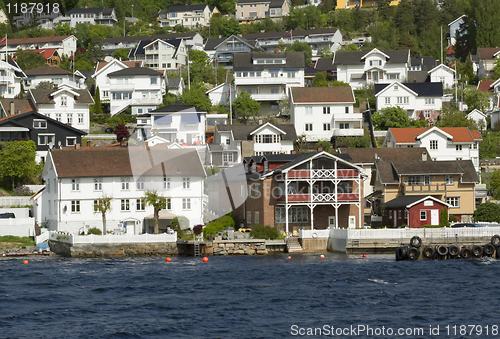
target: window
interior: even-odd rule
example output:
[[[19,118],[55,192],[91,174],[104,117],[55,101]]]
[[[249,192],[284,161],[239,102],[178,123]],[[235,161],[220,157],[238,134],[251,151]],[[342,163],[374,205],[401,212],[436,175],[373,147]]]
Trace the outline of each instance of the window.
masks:
[[[295,78],[296,73],[294,72],[287,72],[288,74],[288,78]]]
[[[75,146],[76,144],[76,137],[66,137],[66,146]]]
[[[285,207],[275,207],[275,223],[285,223],[286,219],[285,213],[286,213]]]
[[[270,72],[272,78],[278,78],[279,73],[277,72]]]
[[[340,123],[339,126],[340,129],[349,129],[350,127],[349,123]]]
[[[61,99],[61,106],[67,106],[67,96],[62,96]]]
[[[279,88],[275,87],[271,88],[271,94],[279,94]]]
[[[232,163],[233,161],[233,153],[223,153],[223,162],[226,163]]]
[[[460,197],[447,197],[446,199],[446,203],[450,204],[452,208],[459,208],[460,206]]]
[[[387,78],[391,80],[395,80],[399,79],[399,73],[388,73],[387,76]]]
[[[71,212],[74,213],[80,213],[80,201],[71,201]]]
[[[299,206],[301,207],[291,207],[289,210],[289,222],[294,223],[301,223],[308,222],[308,207],[304,206]]]
[[[130,208],[129,199],[121,199],[121,211],[130,211]]]
[[[409,102],[409,97],[397,97],[397,103],[400,104],[408,104]]]
[[[183,198],[182,201],[182,209],[185,210],[191,210],[191,203],[190,198]]]
[[[61,122],[62,118],[62,114],[60,113],[56,113],[55,118],[57,121]]]
[[[261,135],[262,139],[262,143],[273,143],[273,135],[267,134],[263,135]]]
[[[251,211],[247,211],[247,215],[246,222],[247,224],[251,224],[251,219],[252,219],[251,215],[252,217],[252,213]]]
[[[456,151],[462,151],[462,145],[456,145]]]
[[[190,178],[183,178],[183,189],[189,189],[190,187]]]
[[[349,106],[345,107],[345,113],[348,114],[349,112],[349,107],[347,107]]]
[[[97,191],[101,191],[102,189],[102,185],[103,179],[101,178],[94,178],[94,190]]]
[[[426,105],[430,104],[434,104],[435,103],[435,99],[433,98],[427,98],[425,99],[425,103]]]
[[[427,110],[425,111],[424,112],[424,117],[426,118],[430,118],[430,112],[431,111]]]
[[[330,107],[323,107],[323,114],[330,114]]]
[[[426,220],[427,218],[426,213],[427,215],[426,211],[420,211],[420,220]]]
[[[73,122],[73,114],[69,113],[68,115],[67,113],[67,122],[68,124],[72,124]]]
[[[163,179],[163,188],[166,189],[170,189],[170,178],[164,176]]]
[[[438,148],[438,140],[431,140],[430,143],[430,149],[433,150],[437,150]]]
[[[454,183],[454,179],[453,175],[445,175],[445,184],[448,185],[453,185]]]
[[[79,184],[80,180],[77,178],[73,178],[75,179],[71,179],[72,187],[72,191],[79,191]]]
[[[144,190],[144,178],[139,178],[136,183],[136,186],[137,190]]]
[[[399,87],[398,85],[394,85],[393,87],[394,91],[398,91]]]
[[[150,80],[150,84],[152,85],[156,85],[157,83],[157,77],[151,77]]]
[[[83,124],[84,122],[84,115],[83,113],[79,113],[78,116],[78,124]]]
[[[310,123],[306,124],[305,125],[305,131],[312,131],[313,129],[313,125]]]
[[[139,211],[145,211],[145,204],[143,199],[137,199],[136,202],[136,210]]]
[[[38,119],[34,119],[33,122],[33,128],[38,129],[46,129],[47,127],[47,121],[45,120]]]
[[[305,107],[305,114],[310,115],[312,114],[312,107]]]
[[[332,128],[330,128],[330,123],[324,123],[323,125],[323,129],[324,131],[328,131]]]
[[[430,185],[431,181],[430,180],[430,176],[426,175],[422,176],[415,176],[409,175],[407,178],[407,185]]]
[[[102,91],[103,94],[102,94],[104,98],[110,97],[109,96],[109,91]]]
[[[121,178],[121,189],[124,190],[129,190],[129,185],[130,179],[128,178]]]
[[[255,224],[259,224],[260,220],[259,222],[259,211],[255,211],[254,214],[254,222]]]

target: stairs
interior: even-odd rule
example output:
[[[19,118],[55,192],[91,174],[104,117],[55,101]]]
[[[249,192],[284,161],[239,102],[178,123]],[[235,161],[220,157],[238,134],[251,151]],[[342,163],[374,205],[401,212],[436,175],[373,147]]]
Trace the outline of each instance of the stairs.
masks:
[[[199,239],[195,239],[197,238],[195,234],[194,240],[194,244],[193,242],[194,248],[194,255],[195,257],[200,256],[200,241]]]
[[[299,239],[295,237],[291,237],[287,239],[286,244],[286,248],[288,253],[297,252],[301,252],[303,251],[302,247],[299,242]]]

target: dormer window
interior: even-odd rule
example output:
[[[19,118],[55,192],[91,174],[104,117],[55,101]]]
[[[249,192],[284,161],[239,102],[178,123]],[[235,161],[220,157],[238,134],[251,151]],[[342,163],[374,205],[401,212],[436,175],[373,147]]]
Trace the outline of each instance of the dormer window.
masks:
[[[34,119],[33,122],[33,128],[38,129],[46,129],[47,127],[47,121],[42,119]]]
[[[257,166],[255,162],[253,162],[252,165],[252,173],[256,173],[257,171]]]
[[[67,96],[62,96],[61,99],[61,106],[67,106]]]

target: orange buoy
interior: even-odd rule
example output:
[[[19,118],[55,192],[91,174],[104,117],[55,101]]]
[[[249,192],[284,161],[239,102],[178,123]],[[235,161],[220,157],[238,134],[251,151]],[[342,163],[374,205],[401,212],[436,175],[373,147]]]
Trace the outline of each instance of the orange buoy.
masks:
[[[324,255],[320,255],[320,258],[324,258],[325,256]]]
[[[24,264],[28,264],[28,260],[24,260],[23,263]]]
[[[206,262],[204,263],[208,262],[208,258],[206,257],[204,257],[203,260],[203,262]]]
[[[366,258],[366,254],[363,254],[362,257],[365,258]]]
[[[171,262],[171,258],[169,257],[167,257],[166,260],[167,262]]]
[[[288,256],[287,259],[291,259],[291,256]]]

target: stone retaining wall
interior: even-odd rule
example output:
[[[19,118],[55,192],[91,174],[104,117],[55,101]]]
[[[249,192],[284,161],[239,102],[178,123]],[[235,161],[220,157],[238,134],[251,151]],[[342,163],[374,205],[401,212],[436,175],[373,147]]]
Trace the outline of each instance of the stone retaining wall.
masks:
[[[266,247],[265,240],[256,240],[246,239],[244,240],[225,240],[213,241],[210,247],[208,243],[205,250],[205,254],[218,255],[267,255],[268,253]]]
[[[147,256],[157,256],[176,255],[178,254],[177,245],[176,243],[139,243],[117,244],[78,244],[72,245],[68,243],[51,240],[48,243],[51,251],[59,255],[67,257],[89,258],[104,257],[124,257]]]

